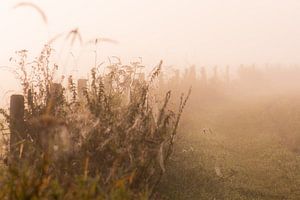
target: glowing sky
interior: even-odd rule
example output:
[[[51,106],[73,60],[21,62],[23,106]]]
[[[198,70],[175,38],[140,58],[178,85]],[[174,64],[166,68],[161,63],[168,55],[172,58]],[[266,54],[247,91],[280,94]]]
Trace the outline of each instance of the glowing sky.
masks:
[[[1,0],[0,7],[0,65],[8,65],[8,60],[15,50],[22,49],[29,49],[34,55],[48,39],[58,33],[71,30],[72,28],[79,27],[83,36],[86,40],[99,36],[111,38],[119,41],[119,45],[103,44],[100,48],[102,58],[111,55],[119,56],[125,60],[129,60],[141,56],[146,64],[153,66],[162,58],[167,65],[185,66],[191,63],[198,65],[237,65],[241,63],[250,64],[278,63],[287,64],[300,63],[300,0],[294,0],[38,0],[30,1],[41,7],[47,15],[49,23],[46,27],[38,13],[28,8],[11,9],[19,0]],[[6,81],[1,81],[8,79],[7,73],[0,71],[0,90],[7,87]],[[88,65],[88,55],[81,63]]]

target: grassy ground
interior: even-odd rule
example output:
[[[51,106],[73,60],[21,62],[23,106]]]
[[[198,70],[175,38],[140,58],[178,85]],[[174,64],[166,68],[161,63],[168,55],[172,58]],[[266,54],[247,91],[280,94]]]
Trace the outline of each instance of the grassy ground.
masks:
[[[300,156],[299,145],[300,115],[299,96],[286,95],[269,95],[265,96],[261,95],[252,98],[237,96],[233,98],[227,98],[217,102],[210,102],[197,106],[192,102],[186,114],[176,148],[175,154],[169,163],[169,167],[160,189],[169,199],[281,199],[300,199]]]

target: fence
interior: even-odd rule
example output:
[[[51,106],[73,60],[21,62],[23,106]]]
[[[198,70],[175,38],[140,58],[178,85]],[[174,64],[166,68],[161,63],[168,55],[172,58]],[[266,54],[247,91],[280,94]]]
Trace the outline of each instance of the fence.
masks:
[[[14,159],[18,158],[20,157],[24,147],[24,143],[27,139],[27,135],[26,134],[24,117],[25,107],[25,100],[23,95],[15,94],[10,97],[10,107],[9,111],[10,115],[10,120],[9,124],[10,132],[10,142],[9,146],[10,156]],[[87,86],[87,80],[85,79],[79,79],[78,82],[78,97],[81,101],[84,97],[84,91]],[[50,92],[51,98],[55,97],[55,95],[59,95],[62,91],[62,85],[60,84],[54,83],[50,88]]]

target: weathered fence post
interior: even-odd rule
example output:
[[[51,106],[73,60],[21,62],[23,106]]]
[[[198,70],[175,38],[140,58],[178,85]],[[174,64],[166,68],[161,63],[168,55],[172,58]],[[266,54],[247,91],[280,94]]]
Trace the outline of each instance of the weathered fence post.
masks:
[[[77,90],[78,94],[78,97],[80,101],[84,100],[84,92],[87,88],[87,79],[78,79],[78,87],[77,85],[78,92]]]
[[[10,153],[13,159],[18,157],[20,150],[23,146],[22,141],[26,139],[26,137],[24,129],[24,97],[21,95],[12,95],[10,99]]]
[[[55,114],[55,113],[57,109],[60,105],[62,102],[63,87],[62,86],[60,83],[52,83],[50,86],[50,97],[48,103],[47,109],[48,114],[56,115]]]
[[[207,84],[207,75],[206,68],[205,67],[201,67],[201,73],[200,71],[201,75],[201,80],[202,86],[206,86]]]
[[[60,94],[61,96],[62,90],[63,92],[62,85],[59,83],[52,83],[50,87],[50,94],[52,98],[55,98],[59,96]]]
[[[230,67],[228,66],[226,66],[225,79],[227,84],[231,83],[230,82]]]

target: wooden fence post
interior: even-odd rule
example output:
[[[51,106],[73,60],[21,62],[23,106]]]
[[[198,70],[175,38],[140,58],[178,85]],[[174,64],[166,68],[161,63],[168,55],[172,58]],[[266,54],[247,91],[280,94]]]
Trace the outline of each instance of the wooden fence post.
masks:
[[[55,113],[62,102],[63,88],[61,84],[59,83],[52,83],[50,86],[50,97],[48,103],[47,109],[48,114],[56,115],[55,114]]]
[[[83,101],[84,99],[84,92],[87,88],[87,79],[78,79],[78,84],[77,82],[78,86],[77,85],[78,92],[77,90],[78,94],[78,97],[80,101]]]
[[[17,158],[19,153],[20,148],[24,147],[22,146],[21,145],[22,141],[26,139],[26,137],[24,129],[24,97],[21,95],[12,95],[10,99],[10,153],[13,158]]]
[[[53,98],[57,98],[60,94],[61,96],[62,90],[63,92],[62,85],[60,83],[52,83],[50,87],[50,96]]]
[[[226,66],[226,70],[225,75],[226,83],[229,84],[230,82],[230,67],[228,66]]]

